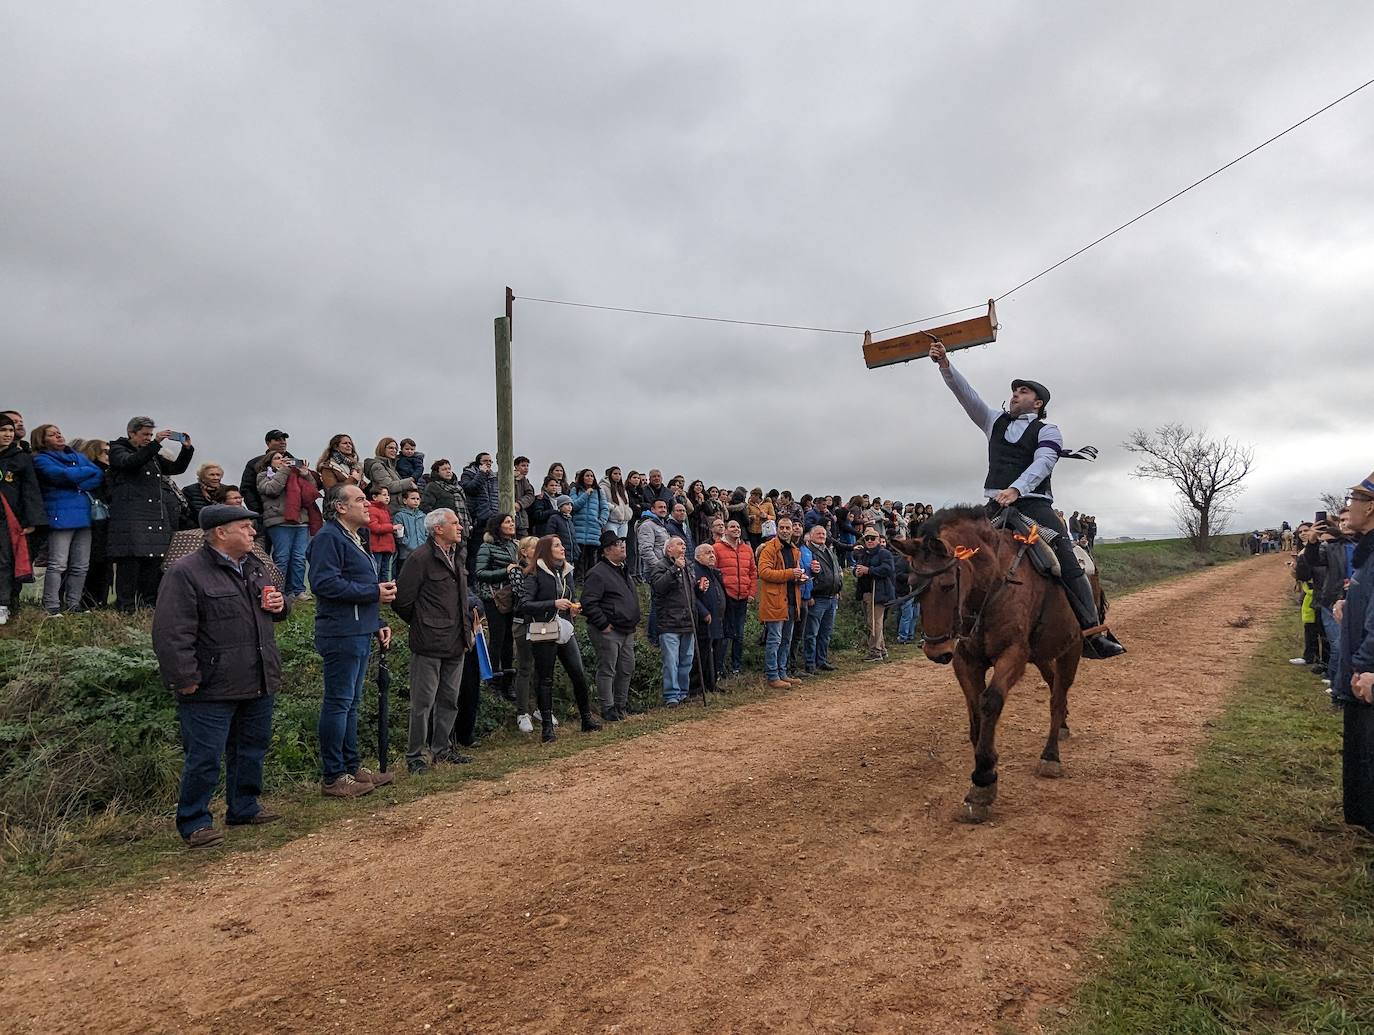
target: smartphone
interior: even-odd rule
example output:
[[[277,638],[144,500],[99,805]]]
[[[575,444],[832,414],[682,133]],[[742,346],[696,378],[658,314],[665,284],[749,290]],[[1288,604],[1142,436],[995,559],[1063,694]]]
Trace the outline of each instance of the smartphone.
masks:
[[[186,440],[186,436],[184,433],[176,432],[171,432],[167,437],[169,440],[184,444]]]
[[[1324,510],[1316,511],[1315,522],[1319,524],[1325,524],[1328,519],[1328,512]]]

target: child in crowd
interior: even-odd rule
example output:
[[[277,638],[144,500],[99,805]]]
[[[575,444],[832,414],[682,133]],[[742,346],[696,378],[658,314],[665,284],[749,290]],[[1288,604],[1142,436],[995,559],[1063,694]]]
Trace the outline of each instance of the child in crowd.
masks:
[[[399,445],[399,454],[396,460],[396,468],[401,477],[413,479],[416,486],[422,488],[427,480],[424,459],[424,453],[417,451],[415,440],[409,438],[403,438]]]
[[[420,509],[421,493],[417,488],[402,492],[402,506],[395,515],[396,524],[402,529],[397,535],[396,565],[397,573],[403,566],[408,556],[428,539],[428,533],[424,524],[425,514]]]
[[[570,496],[564,494],[557,497],[555,501],[556,512],[549,518],[545,533],[558,536],[563,543],[568,559],[577,556],[575,529],[572,518],[573,502]]]
[[[369,546],[380,582],[389,582],[395,577],[396,536],[403,531],[403,526],[393,522],[389,509],[390,493],[386,487],[374,486],[368,490],[369,532]]]

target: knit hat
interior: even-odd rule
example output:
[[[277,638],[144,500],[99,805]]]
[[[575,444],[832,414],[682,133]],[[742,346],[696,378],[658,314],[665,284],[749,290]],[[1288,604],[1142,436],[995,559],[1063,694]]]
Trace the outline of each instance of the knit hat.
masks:
[[[555,508],[560,509],[565,505],[571,506],[573,504],[573,500],[565,494],[558,496],[555,501]]]

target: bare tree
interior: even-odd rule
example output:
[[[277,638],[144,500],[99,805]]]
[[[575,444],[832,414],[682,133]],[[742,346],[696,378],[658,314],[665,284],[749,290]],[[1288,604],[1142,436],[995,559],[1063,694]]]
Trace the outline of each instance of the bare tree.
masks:
[[[1207,552],[1211,536],[1222,533],[1232,512],[1231,502],[1242,492],[1241,484],[1253,465],[1253,449],[1234,442],[1230,438],[1211,439],[1202,431],[1171,422],[1150,433],[1138,428],[1122,446],[1142,458],[1132,476],[1165,480],[1173,485],[1180,495],[1177,513],[1180,528],[1199,552]]]
[[[1322,506],[1330,515],[1338,514],[1345,506],[1345,499],[1346,493],[1342,492],[1338,493],[1329,492],[1320,494],[1319,500]]]

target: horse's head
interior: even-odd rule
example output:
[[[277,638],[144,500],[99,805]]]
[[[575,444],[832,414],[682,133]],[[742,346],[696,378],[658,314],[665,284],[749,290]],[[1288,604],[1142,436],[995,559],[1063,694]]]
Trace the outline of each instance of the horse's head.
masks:
[[[972,559],[981,552],[982,528],[968,528],[969,524],[987,526],[986,518],[980,508],[959,508],[959,512],[941,511],[924,524],[916,537],[897,541],[893,545],[910,559],[909,585],[919,604],[924,652],[929,659],[939,664],[950,664],[963,629],[968,595],[975,582],[971,569]]]

